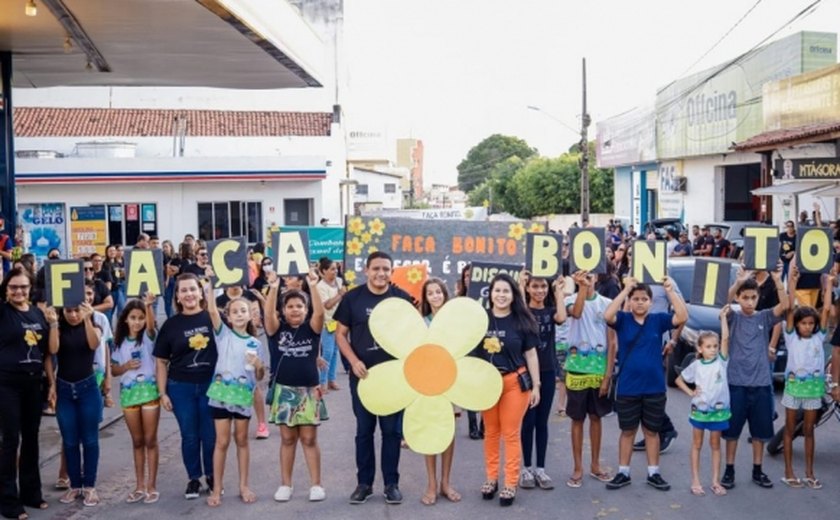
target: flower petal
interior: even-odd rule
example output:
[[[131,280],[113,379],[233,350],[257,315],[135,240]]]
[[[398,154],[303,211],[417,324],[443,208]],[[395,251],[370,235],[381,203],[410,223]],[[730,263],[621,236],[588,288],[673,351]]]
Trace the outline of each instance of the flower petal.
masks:
[[[449,350],[455,359],[463,357],[479,344],[487,331],[488,325],[487,313],[477,301],[466,297],[458,297],[447,302],[435,316],[432,322],[425,342],[440,345]]]
[[[372,336],[383,349],[396,358],[403,359],[417,346],[423,343],[427,333],[427,328],[425,322],[418,312],[416,308],[407,301],[400,298],[392,297],[384,300],[375,306],[369,318],[369,326]]]
[[[422,396],[408,406],[403,417],[403,435],[410,448],[415,452],[427,455],[442,453],[451,443],[454,438],[455,427],[454,412],[451,402],[443,396],[436,396],[432,397]]]
[[[403,368],[404,362],[400,360],[390,360],[368,369],[368,374],[366,378],[359,381],[358,390],[359,397],[366,409],[376,415],[390,415],[402,410],[418,397],[418,393],[409,386],[403,374]]]
[[[471,357],[466,357],[455,361],[458,370],[455,382],[443,395],[449,399],[458,406],[467,410],[476,411],[482,411],[490,408],[498,402],[502,391],[502,377],[495,367],[482,359]]]

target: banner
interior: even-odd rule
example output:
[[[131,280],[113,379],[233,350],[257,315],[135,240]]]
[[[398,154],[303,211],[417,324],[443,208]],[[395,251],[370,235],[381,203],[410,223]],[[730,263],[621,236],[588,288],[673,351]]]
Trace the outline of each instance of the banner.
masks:
[[[538,233],[528,233],[526,239],[526,267],[533,277],[544,278],[555,278],[561,271],[563,262],[562,255],[562,246],[564,238],[562,234]]]
[[[293,231],[302,230],[307,232],[309,241],[309,259],[310,263],[318,262],[322,257],[326,257],[333,261],[343,262],[344,258],[344,227],[306,226],[283,226],[279,228],[273,229],[271,231]]]
[[[309,272],[309,244],[307,231],[303,230],[288,231],[280,230],[271,234],[272,252],[275,268],[275,272],[280,276],[305,274]]]
[[[471,266],[467,296],[476,300],[486,309],[490,309],[490,292],[489,294],[490,283],[494,276],[500,273],[504,273],[509,275],[516,281],[517,285],[511,289],[518,292],[518,282],[522,268],[520,265],[495,263],[473,262]]]
[[[774,169],[775,174],[783,180],[801,179],[818,180],[836,180],[840,179],[840,158],[836,157],[829,157],[825,158],[789,159],[776,159]]]
[[[749,270],[775,270],[779,259],[780,244],[778,227],[772,226],[751,226],[745,226],[743,230],[744,242],[744,252],[743,263],[745,268]]]
[[[44,263],[50,249],[58,249],[62,258],[66,257],[68,253],[66,241],[66,217],[64,204],[59,203],[55,204],[19,204],[18,209],[25,235],[29,243],[27,248],[28,252],[34,254],[39,264]]]
[[[71,207],[70,212],[70,256],[77,258],[90,255],[96,252],[104,255],[107,242],[107,230],[105,205],[95,206]]]
[[[574,228],[569,230],[569,236],[570,248],[569,252],[570,274],[579,271],[584,271],[597,274],[606,273],[606,255],[605,251],[606,243],[606,232],[605,228]]]
[[[635,240],[632,245],[633,252],[631,266],[631,274],[638,282],[648,284],[662,284],[666,274],[667,257],[666,242],[664,241]]]
[[[127,297],[142,297],[148,292],[158,296],[163,294],[164,281],[163,270],[163,253],[161,249],[146,249],[133,248],[125,250],[125,264],[126,280],[125,289]]]
[[[214,288],[221,288],[233,286],[248,286],[248,259],[246,238],[242,237],[233,238],[211,241],[207,243],[208,257],[215,275],[211,280]]]
[[[393,266],[421,264],[426,266],[428,276],[444,279],[450,288],[454,288],[461,270],[469,262],[495,262],[509,264],[523,264],[525,260],[525,245],[527,232],[545,232],[545,223],[519,221],[513,222],[436,221],[417,219],[352,217],[348,221],[345,233],[345,278],[350,286],[365,283],[364,269],[366,257],[374,251],[384,251],[393,258]]]
[[[57,307],[77,307],[85,301],[85,280],[82,260],[55,260],[45,262],[45,295],[48,306]]]
[[[727,305],[730,275],[732,263],[700,258],[696,258],[695,264],[690,303],[703,306],[716,307]]]
[[[796,255],[797,265],[801,273],[821,273],[828,272],[832,265],[834,256],[832,235],[828,228],[806,227],[800,226],[797,233]]]

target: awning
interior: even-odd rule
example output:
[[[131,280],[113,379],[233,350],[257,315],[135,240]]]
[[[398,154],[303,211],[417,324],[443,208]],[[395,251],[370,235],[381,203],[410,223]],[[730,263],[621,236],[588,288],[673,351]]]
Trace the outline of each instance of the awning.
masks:
[[[830,197],[840,198],[840,184],[835,183],[833,186],[815,191],[810,195],[818,197],[825,197],[832,198]]]
[[[760,188],[750,191],[755,196],[766,196],[777,195],[786,196],[795,195],[816,190],[829,188],[838,185],[833,182],[795,181],[782,184],[777,184],[770,186]]]

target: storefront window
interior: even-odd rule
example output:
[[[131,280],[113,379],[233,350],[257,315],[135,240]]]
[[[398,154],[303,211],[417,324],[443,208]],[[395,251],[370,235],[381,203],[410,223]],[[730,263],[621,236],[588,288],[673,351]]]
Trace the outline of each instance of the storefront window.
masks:
[[[206,240],[214,240],[225,238],[244,236],[249,243],[262,242],[262,202],[230,201],[228,202],[204,202],[198,203],[198,214],[199,238]]]

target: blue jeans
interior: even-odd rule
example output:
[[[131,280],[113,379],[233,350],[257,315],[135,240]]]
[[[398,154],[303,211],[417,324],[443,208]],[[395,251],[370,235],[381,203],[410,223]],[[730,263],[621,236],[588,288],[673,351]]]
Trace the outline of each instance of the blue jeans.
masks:
[[[102,395],[96,383],[95,375],[92,375],[72,384],[57,377],[56,388],[57,396],[56,417],[62,438],[67,470],[72,488],[95,487],[99,454],[99,425],[102,415]]]
[[[350,386],[353,410],[357,422],[355,439],[357,474],[357,483],[372,486],[375,476],[376,459],[374,441],[374,433],[378,421],[382,435],[381,450],[381,469],[385,486],[399,484],[399,466],[401,436],[399,423],[402,416],[402,412],[386,416],[377,416],[369,412],[363,405],[358,396],[358,379],[351,374],[350,381]]]
[[[113,314],[115,321],[118,320],[120,315],[126,304],[126,294],[124,286],[121,286],[116,289],[112,290],[112,297],[114,301]],[[116,329],[116,323],[113,323],[114,329]]]
[[[320,371],[320,384],[323,385],[336,380],[337,367],[339,354],[334,332],[331,333],[324,329],[321,335],[321,340],[322,356],[328,364],[327,368]]]
[[[171,277],[168,283],[166,284],[163,297],[166,317],[168,318],[172,316],[173,312],[173,302],[175,283],[175,277]]]
[[[215,428],[207,396],[207,391],[210,383],[194,383],[182,382],[169,379],[167,383],[167,393],[172,403],[174,413],[179,426],[181,437],[182,459],[190,480],[198,480],[202,474],[208,477],[213,477],[213,453],[216,439]]]

